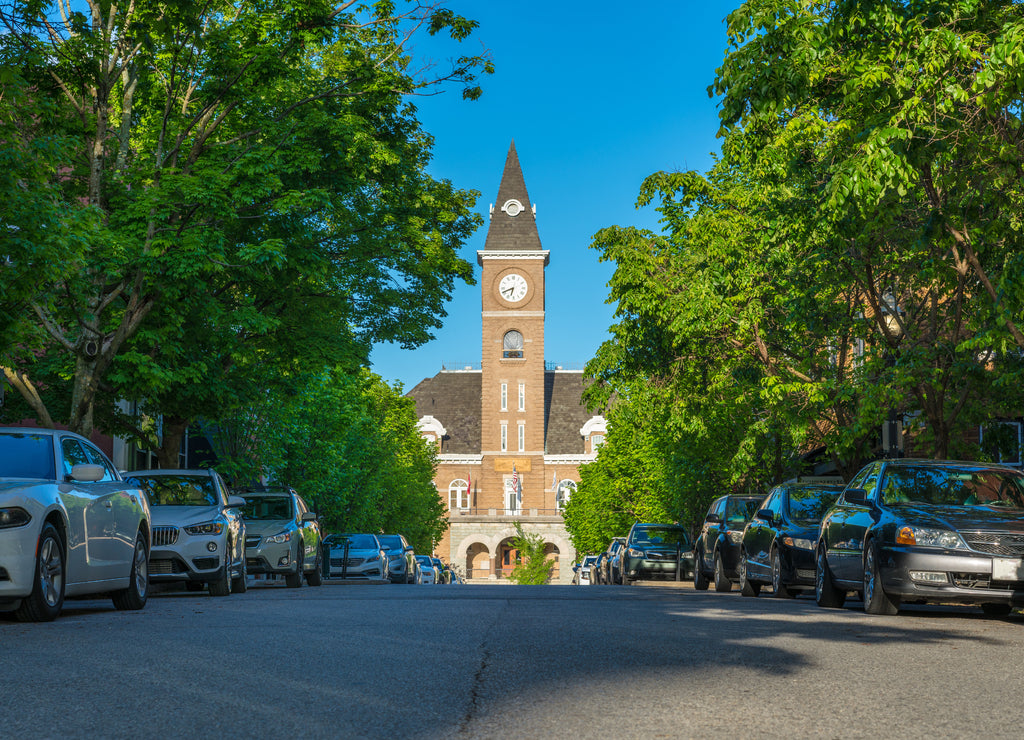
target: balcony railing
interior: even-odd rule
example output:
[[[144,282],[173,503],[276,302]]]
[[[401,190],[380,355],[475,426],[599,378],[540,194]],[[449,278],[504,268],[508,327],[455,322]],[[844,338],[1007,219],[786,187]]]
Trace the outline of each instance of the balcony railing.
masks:
[[[534,508],[522,508],[518,510],[512,510],[500,508],[482,508],[475,507],[471,508],[453,508],[449,510],[449,514],[452,519],[462,516],[485,516],[522,517],[526,518],[531,517],[548,517],[557,516],[562,514],[562,510],[555,508],[544,509]]]

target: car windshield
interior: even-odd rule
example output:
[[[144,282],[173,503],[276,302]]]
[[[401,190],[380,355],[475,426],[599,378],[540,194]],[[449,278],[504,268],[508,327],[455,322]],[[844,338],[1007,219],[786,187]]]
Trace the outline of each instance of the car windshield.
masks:
[[[398,535],[385,535],[378,538],[381,544],[385,549],[394,550],[403,550],[401,539]]]
[[[378,549],[376,538],[369,534],[349,534],[347,535],[331,535],[324,539],[324,543],[332,547],[341,549],[345,547],[347,542],[349,549],[374,550]]]
[[[675,549],[678,544],[684,549],[690,548],[688,535],[684,529],[675,527],[649,527],[634,529],[630,544],[642,547],[654,547]]]
[[[918,505],[950,505],[959,506],[984,505],[1019,508],[1024,508],[1024,478],[1017,472],[983,467],[918,465],[887,465],[880,487],[883,503],[889,505],[911,504]]]
[[[245,506],[243,510],[243,517],[247,520],[285,520],[294,518],[291,497],[284,495],[278,496],[265,496],[247,497]]]
[[[427,567],[432,567],[432,562],[428,556],[417,556],[416,558],[418,562],[422,565],[429,566]]]
[[[740,529],[753,518],[759,508],[761,503],[761,499],[734,498],[730,498],[727,503],[725,514],[725,518],[726,522],[730,528]]]
[[[188,475],[160,475],[158,476],[132,476],[131,481],[145,490],[151,506],[212,506],[218,503],[216,490],[213,480],[210,476]]]
[[[841,489],[835,488],[823,488],[809,487],[790,489],[788,497],[789,519],[798,525],[811,526],[819,524],[824,517],[825,512],[835,503]]]
[[[26,433],[5,433],[0,434],[0,477],[41,479],[48,480],[56,480],[53,449],[53,437],[49,435]]]

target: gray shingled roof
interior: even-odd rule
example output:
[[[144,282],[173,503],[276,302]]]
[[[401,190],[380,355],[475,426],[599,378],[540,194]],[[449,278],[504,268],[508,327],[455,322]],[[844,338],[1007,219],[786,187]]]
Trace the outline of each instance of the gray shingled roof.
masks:
[[[572,372],[545,372],[545,453],[555,455],[582,454],[586,451],[584,441],[580,434],[580,428],[593,416],[582,403],[582,394],[584,386],[582,373]]]
[[[542,250],[535,217],[529,198],[514,142],[512,142],[508,153],[496,203],[492,213],[484,248],[486,250]],[[517,199],[525,209],[514,217],[500,210],[509,199]]]
[[[433,416],[445,427],[447,434],[442,441],[440,452],[444,454],[479,454],[481,450],[481,413],[482,373],[478,372],[442,372],[417,384],[407,395],[415,400],[417,417]]]

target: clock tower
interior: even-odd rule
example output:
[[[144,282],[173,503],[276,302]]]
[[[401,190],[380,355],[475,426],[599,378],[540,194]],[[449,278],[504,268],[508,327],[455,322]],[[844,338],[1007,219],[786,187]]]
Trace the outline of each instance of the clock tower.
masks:
[[[554,501],[544,501],[551,493],[544,479],[545,415],[545,358],[544,335],[545,311],[545,270],[550,253],[542,249],[536,223],[536,211],[529,198],[514,143],[509,149],[495,205],[491,205],[490,222],[484,249],[477,252],[481,271],[482,325],[481,400],[481,445],[486,461],[493,462],[482,471],[494,500],[481,504],[505,511],[554,508]]]

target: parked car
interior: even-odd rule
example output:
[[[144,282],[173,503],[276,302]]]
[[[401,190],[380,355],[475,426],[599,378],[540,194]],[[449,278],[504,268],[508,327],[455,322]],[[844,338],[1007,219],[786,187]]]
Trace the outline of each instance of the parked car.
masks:
[[[601,565],[601,582],[607,584],[621,584],[622,580],[622,551],[624,550],[626,537],[615,537],[611,541],[604,554],[604,558]]]
[[[322,582],[322,547],[320,530],[316,515],[293,489],[245,492],[241,496],[245,501],[243,516],[246,526],[246,566],[249,574],[270,575],[284,575],[286,586],[290,588],[302,587],[303,579],[311,586],[320,586]]]
[[[389,563],[389,572],[392,583],[400,583],[413,584],[419,582],[419,570],[414,550],[402,534],[385,534],[377,537],[387,552]]]
[[[771,585],[775,597],[789,598],[804,590],[813,590],[815,582],[815,547],[820,523],[826,511],[832,506],[843,489],[841,485],[802,483],[791,483],[778,486],[771,490],[743,532],[739,566],[739,580],[741,592],[744,596],[756,596],[764,585]]]
[[[690,578],[693,567],[692,546],[688,532],[681,525],[637,522],[632,526],[626,539],[625,548],[622,558],[622,585],[627,585],[637,580],[649,579],[680,580],[684,578]]]
[[[607,551],[603,551],[597,555],[590,569],[590,581],[592,585],[606,585],[603,575],[604,564],[607,556]]]
[[[723,592],[730,591],[733,583],[739,580],[738,570],[740,549],[744,528],[759,508],[765,496],[731,495],[718,497],[710,506],[694,547],[694,568],[693,572],[694,586],[697,590],[706,590],[713,579],[716,591]]]
[[[451,570],[437,557],[431,557],[437,576],[437,582],[441,584],[447,584],[451,583]]]
[[[978,604],[988,615],[1006,615],[1012,607],[1024,605],[1024,474],[1015,469],[993,464],[928,460],[900,459],[869,463],[855,476],[821,522],[816,551],[816,601],[821,607],[841,607],[849,591],[862,591],[863,609],[870,614],[895,614],[903,601]]]
[[[434,584],[438,583],[438,574],[431,557],[426,555],[417,555],[416,560],[419,566],[420,576],[420,583],[425,584]]]
[[[325,537],[323,542],[324,550],[329,560],[329,575],[333,579],[377,581],[384,582],[390,579],[387,552],[381,544],[376,535],[365,533],[353,533],[351,534],[332,534]]]
[[[595,555],[586,555],[580,563],[577,572],[577,585],[591,585],[591,575],[593,565],[597,558]]]
[[[71,432],[37,428],[0,428],[0,574],[0,611],[12,611],[23,621],[51,621],[59,615],[66,597],[109,593],[117,610],[135,610],[145,607],[149,591],[148,566],[151,532],[149,505],[142,490],[122,477],[107,457],[87,439]]]
[[[206,583],[212,596],[225,596],[233,592],[241,593],[246,590],[245,527],[240,510],[245,504],[244,499],[231,495],[222,478],[213,470],[162,470],[130,471],[123,476],[146,493],[152,516],[152,543],[148,571],[151,582],[181,582],[195,585],[199,589]]]

